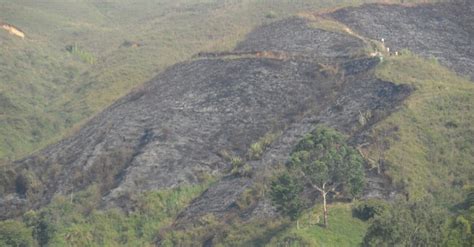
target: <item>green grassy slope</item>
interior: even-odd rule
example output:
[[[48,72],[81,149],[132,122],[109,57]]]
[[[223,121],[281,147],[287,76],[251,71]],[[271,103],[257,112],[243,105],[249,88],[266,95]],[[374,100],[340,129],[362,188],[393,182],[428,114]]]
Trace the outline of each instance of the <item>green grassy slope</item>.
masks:
[[[376,76],[383,80],[389,81],[397,84],[406,84],[411,86],[414,90],[412,94],[396,112],[377,124],[371,131],[374,142],[365,150],[369,159],[373,161],[374,170],[379,163],[391,178],[397,188],[408,193],[408,197],[412,199],[420,197],[427,193],[434,195],[438,202],[448,207],[461,200],[463,188],[470,185],[474,182],[474,124],[474,85],[468,77],[457,74],[451,70],[439,64],[435,58],[428,59],[422,58],[404,49],[401,56],[389,56],[385,53],[384,61],[375,69]],[[320,20],[314,24],[315,27],[344,33],[344,26],[334,21]],[[365,39],[368,46],[381,45],[377,41]],[[366,52],[373,48],[368,47]]]
[[[97,211],[93,209],[100,201],[100,194],[97,187],[93,186],[71,198],[58,197],[48,206],[38,211],[29,211],[23,216],[23,220],[31,229],[37,229],[37,241],[42,239],[49,246],[151,246],[158,232],[163,228],[169,226],[180,211],[195,197],[201,193],[207,187],[208,183],[202,185],[181,187],[173,189],[150,192],[138,195],[131,195],[134,199],[134,212],[126,214],[117,209],[112,209]]]
[[[411,196],[416,197],[426,193],[431,193],[437,196],[443,202],[448,203],[459,199],[461,189],[465,185],[471,184],[474,180],[474,169],[472,165],[474,160],[474,93],[474,84],[437,63],[436,60],[425,60],[406,52],[402,56],[391,57],[379,66],[376,73],[380,78],[398,83],[410,84],[416,89],[413,93],[399,110],[377,125],[375,131],[376,135],[395,128],[397,131],[385,137],[390,147],[382,152],[388,167],[388,173],[394,179],[395,183],[407,189]],[[375,159],[377,149],[372,146],[371,153]]]
[[[87,213],[81,208],[84,203],[79,201],[90,199],[90,195],[79,199],[73,203],[63,199],[58,199],[47,208],[42,210],[50,213],[49,224],[55,225],[55,230],[49,241],[49,246],[151,246],[155,238],[158,231],[163,228],[171,225],[174,219],[178,214],[191,200],[202,192],[208,186],[203,185],[199,186],[185,186],[171,190],[155,191],[141,195],[136,198],[135,210],[131,213],[127,215],[121,211],[116,209],[110,209],[103,211],[94,211]]]
[[[321,225],[322,221],[322,210],[320,205],[317,205],[309,211],[304,214],[300,217],[299,224],[300,229],[297,229],[295,224],[273,237],[268,246],[337,246],[341,247],[346,246],[358,246],[361,244],[367,228],[368,223],[356,218],[352,217],[351,204],[334,204],[329,206],[329,225],[326,229]]]

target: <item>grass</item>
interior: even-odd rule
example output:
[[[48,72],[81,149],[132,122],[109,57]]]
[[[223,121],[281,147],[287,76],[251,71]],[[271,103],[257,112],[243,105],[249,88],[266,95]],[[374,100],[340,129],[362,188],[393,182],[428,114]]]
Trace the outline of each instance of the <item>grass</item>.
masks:
[[[202,216],[197,224],[188,227],[184,230],[171,231],[163,234],[162,239],[161,246],[195,246],[209,239],[209,237],[213,237],[212,242],[216,246],[264,246],[273,235],[281,231],[285,226],[285,222],[278,220],[271,220],[263,219],[247,221],[248,222],[235,221],[223,223],[219,222],[212,214]]]
[[[204,191],[210,183],[205,183],[201,185],[180,187],[173,189],[162,190],[139,193],[132,195],[134,208],[130,213],[126,214],[117,209],[95,210],[95,203],[100,203],[100,197],[97,193],[98,189],[93,186],[71,198],[59,196],[48,206],[36,212],[32,211],[26,213],[24,217],[26,223],[31,222],[42,222],[37,220],[42,218],[43,222],[35,227],[43,227],[48,224],[50,231],[48,246],[152,246],[158,232],[171,224],[179,212],[194,198]]]
[[[251,144],[249,149],[248,151],[248,155],[250,159],[256,160],[260,159],[265,150],[282,134],[278,133],[268,132],[254,143]]]
[[[398,185],[407,189],[411,196],[418,197],[425,193],[432,193],[445,203],[452,202],[459,199],[462,186],[474,182],[474,168],[472,164],[474,157],[474,94],[474,84],[467,79],[458,75],[441,65],[435,59],[423,59],[405,51],[402,56],[390,57],[377,67],[376,74],[379,78],[401,84],[411,85],[415,90],[404,103],[399,110],[391,115],[376,126],[374,133],[382,133],[394,128],[399,130],[385,138],[390,147],[384,153],[385,161],[389,164],[388,173]],[[371,154],[375,156],[376,151],[373,146]]]
[[[328,218],[329,226],[325,228],[319,224],[322,222],[322,210],[320,205],[317,205],[313,208],[302,215],[299,220],[300,229],[297,229],[296,225],[293,223],[291,227],[274,237],[272,239],[268,246],[336,246],[340,247],[347,246],[359,246],[364,236],[368,226],[367,223],[356,218],[352,217],[351,204],[341,204],[338,203],[329,205],[329,216]]]
[[[72,54],[79,58],[80,59],[84,62],[92,65],[95,61],[95,59],[94,55],[89,52],[83,50],[75,44],[73,45],[67,46],[66,49],[67,50]]]
[[[361,243],[367,229],[368,223],[352,217],[352,213],[351,204],[336,203],[329,206],[329,228],[324,228],[319,223],[319,217],[322,221],[322,210],[320,205],[317,205],[311,209],[307,210],[299,219],[299,229],[296,228],[296,223],[283,219],[266,219],[262,218],[245,221],[234,219],[225,223],[217,221],[213,215],[205,215],[196,223],[184,230],[166,232],[162,237],[162,246],[191,246],[196,243],[201,243],[213,235],[212,242],[218,246],[339,246],[357,246]]]

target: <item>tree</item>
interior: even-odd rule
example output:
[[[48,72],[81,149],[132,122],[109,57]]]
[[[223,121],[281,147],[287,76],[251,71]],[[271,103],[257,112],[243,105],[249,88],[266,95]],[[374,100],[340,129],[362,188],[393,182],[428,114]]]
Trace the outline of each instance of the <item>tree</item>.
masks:
[[[24,224],[18,221],[11,220],[8,220],[0,222],[0,246],[4,246],[25,247],[34,246],[34,242],[31,230],[27,228]]]
[[[448,214],[439,208],[435,207],[431,198],[423,198],[420,200],[412,202],[408,202],[404,199],[400,197],[391,205],[390,209],[385,211],[382,215],[375,217],[370,225],[364,238],[363,246],[375,246],[379,247],[398,246],[442,246],[444,236],[445,224]]]
[[[366,221],[375,217],[376,216],[382,215],[387,209],[388,211],[388,203],[382,200],[374,199],[370,199],[368,200],[359,202],[354,205],[353,208],[352,213],[353,211],[353,216],[358,218],[364,221]]]
[[[465,190],[465,198],[463,202],[457,206],[458,211],[455,216],[452,217],[447,232],[446,240],[444,246],[459,246],[461,247],[474,246],[474,186],[468,186]]]
[[[39,246],[47,246],[49,241],[54,235],[56,229],[54,223],[52,223],[51,215],[48,214],[47,209],[40,212],[37,212],[30,210],[23,215],[23,222],[32,230],[32,234],[35,240],[38,242]]]
[[[449,226],[444,246],[455,247],[453,246],[466,247],[470,247],[474,245],[474,235],[472,229],[474,223],[472,220],[474,217],[474,212],[470,212],[472,213],[466,217],[464,215],[460,215],[453,219]]]
[[[353,196],[357,195],[362,191],[364,184],[364,179],[363,160],[359,153],[354,149],[346,144],[346,141],[343,135],[332,129],[320,126],[306,136],[298,144],[289,159],[288,166],[293,173],[299,178],[298,180],[303,181],[312,188],[318,191],[323,199],[324,222],[324,226],[328,226],[327,199],[328,193],[334,192],[339,189],[347,191]]]
[[[301,186],[294,178],[287,173],[285,173],[281,175],[273,182],[272,181],[270,194],[272,201],[276,207],[278,211],[279,211],[288,216],[293,220],[297,220],[302,212],[303,208],[303,204],[299,197],[299,193],[303,190]],[[297,223],[297,228],[298,227],[298,221]]]

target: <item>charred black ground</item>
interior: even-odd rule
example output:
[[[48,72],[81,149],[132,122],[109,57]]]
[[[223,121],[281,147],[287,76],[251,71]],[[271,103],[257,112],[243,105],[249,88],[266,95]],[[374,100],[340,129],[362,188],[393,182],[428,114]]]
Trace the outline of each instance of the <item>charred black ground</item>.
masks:
[[[409,7],[394,5],[373,4],[355,8],[345,8],[334,12],[329,15],[364,36],[376,40],[384,39],[386,47],[390,48],[393,52],[406,49],[428,58],[436,58],[444,65],[462,74],[470,76],[474,81],[474,48],[473,44],[474,36],[474,1],[458,1],[458,3],[427,4]]]

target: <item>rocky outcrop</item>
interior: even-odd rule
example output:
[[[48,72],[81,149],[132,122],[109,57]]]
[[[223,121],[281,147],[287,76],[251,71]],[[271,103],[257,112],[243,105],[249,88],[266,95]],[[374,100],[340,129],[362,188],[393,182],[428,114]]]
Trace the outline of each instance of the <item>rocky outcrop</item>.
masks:
[[[12,35],[22,38],[22,39],[25,38],[25,33],[23,31],[16,27],[10,24],[0,22],[0,27],[8,32]]]

